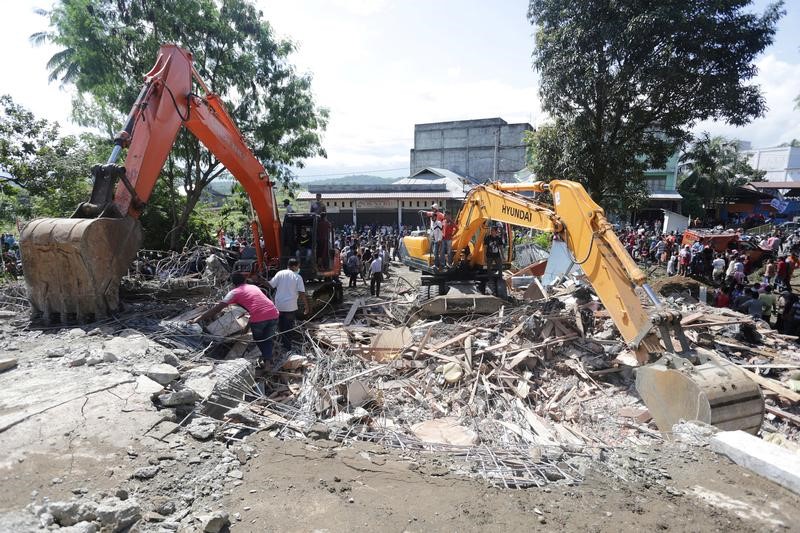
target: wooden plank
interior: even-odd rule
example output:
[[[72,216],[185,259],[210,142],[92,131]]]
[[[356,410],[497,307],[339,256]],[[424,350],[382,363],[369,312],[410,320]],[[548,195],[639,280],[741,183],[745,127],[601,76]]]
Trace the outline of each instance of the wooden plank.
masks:
[[[473,336],[471,335],[466,338],[464,342],[465,356],[465,360],[467,368],[468,373],[472,373],[473,349],[472,344]]]
[[[469,336],[475,333],[475,329],[471,329],[435,346],[431,347],[431,351],[435,352],[453,344],[461,342]]]
[[[779,408],[767,405],[765,407],[766,411],[786,420],[790,421],[796,425],[800,427],[800,416],[795,415],[787,412]]]
[[[426,346],[429,340],[434,326],[430,326],[424,335],[422,339],[416,349],[412,359],[416,360],[419,356],[422,351]]]
[[[343,325],[349,325],[352,321],[356,313],[360,307],[363,303],[363,300],[359,298],[354,301],[344,321],[343,320]]]
[[[793,402],[800,402],[800,393],[797,393],[785,387],[776,381],[762,376],[745,368],[741,368],[744,372],[748,373],[749,377],[762,386],[776,393],[782,397]]]
[[[462,363],[458,358],[451,356],[446,355],[436,352],[431,349],[422,349],[421,353],[437,359],[458,364]]]
[[[749,318],[744,318],[739,320],[733,320],[729,321],[697,322],[683,326],[684,329],[691,329],[705,327],[721,327],[730,325],[734,325],[744,323],[749,323],[753,321]]]
[[[714,342],[722,346],[739,350],[742,350],[772,358],[773,358],[779,355],[775,352],[773,352],[747,346],[740,344],[714,338]]]
[[[521,331],[525,324],[525,322],[522,322],[514,328],[503,337],[503,341],[507,342],[514,338],[517,334]]]
[[[703,317],[708,314],[705,312],[695,312],[681,319],[681,325],[684,326],[688,325]]]

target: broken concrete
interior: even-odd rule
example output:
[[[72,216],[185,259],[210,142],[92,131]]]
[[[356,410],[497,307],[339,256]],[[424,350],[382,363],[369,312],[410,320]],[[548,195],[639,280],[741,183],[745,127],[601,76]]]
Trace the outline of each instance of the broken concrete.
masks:
[[[162,385],[166,385],[175,380],[181,375],[175,367],[164,363],[153,365],[145,372],[145,375],[154,381]]]
[[[17,366],[18,362],[17,358],[5,357],[7,358],[0,358],[0,373],[14,368]]]
[[[216,320],[207,325],[205,329],[212,335],[223,337],[231,336],[244,330],[248,323],[247,312],[243,308],[233,305],[225,309]]]
[[[727,431],[717,433],[710,441],[711,449],[726,456],[738,464],[791,490],[800,496],[800,456],[787,450],[782,447],[772,444],[742,431]]]

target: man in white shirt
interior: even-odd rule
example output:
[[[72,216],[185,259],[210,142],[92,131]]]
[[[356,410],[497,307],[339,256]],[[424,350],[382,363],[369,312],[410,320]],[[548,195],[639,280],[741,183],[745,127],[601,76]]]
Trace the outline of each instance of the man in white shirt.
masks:
[[[370,273],[371,277],[370,284],[370,295],[380,297],[380,287],[383,277],[383,254],[378,253],[370,266]]]
[[[717,254],[715,259],[712,262],[712,279],[716,282],[721,283],[724,278],[724,273],[726,264],[724,259],[721,254]]]
[[[310,306],[305,291],[303,279],[298,273],[299,269],[299,261],[295,258],[289,258],[287,268],[276,273],[269,283],[275,290],[273,301],[279,312],[278,323],[278,329],[282,346],[288,352],[291,348],[292,333],[295,328],[295,321],[298,308],[298,295],[302,298],[306,313],[310,312]]]

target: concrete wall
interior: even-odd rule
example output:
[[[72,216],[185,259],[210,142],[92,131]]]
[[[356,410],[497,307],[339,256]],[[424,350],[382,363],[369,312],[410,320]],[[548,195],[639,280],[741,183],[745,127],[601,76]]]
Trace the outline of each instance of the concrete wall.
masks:
[[[486,119],[422,124],[415,125],[414,146],[410,153],[410,166],[412,174],[427,167],[444,168],[480,181],[490,180],[496,174],[498,179],[505,181],[513,181],[513,174],[526,165],[526,147],[523,143],[524,132],[533,128],[528,123],[510,124],[499,118]]]
[[[764,181],[800,181],[800,148],[796,147],[777,147],[772,148],[749,150],[744,152],[749,164],[755,169],[765,171]]]

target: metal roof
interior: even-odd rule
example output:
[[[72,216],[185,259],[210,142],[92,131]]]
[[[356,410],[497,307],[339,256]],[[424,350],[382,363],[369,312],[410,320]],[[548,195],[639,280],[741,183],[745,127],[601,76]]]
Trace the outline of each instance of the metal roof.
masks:
[[[322,200],[342,200],[365,199],[455,199],[460,200],[464,198],[464,193],[458,194],[448,191],[433,191],[429,192],[372,192],[350,193],[331,193],[322,195]],[[295,198],[300,201],[315,200],[315,194],[304,191]]]
[[[748,184],[758,189],[800,189],[800,182],[796,181],[788,181],[786,182],[751,182]]]

